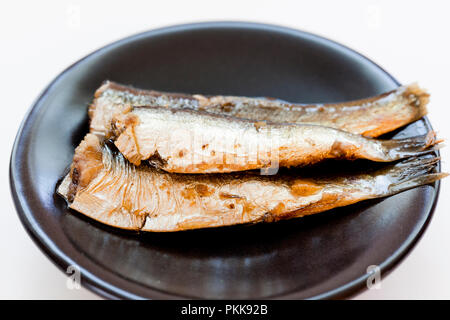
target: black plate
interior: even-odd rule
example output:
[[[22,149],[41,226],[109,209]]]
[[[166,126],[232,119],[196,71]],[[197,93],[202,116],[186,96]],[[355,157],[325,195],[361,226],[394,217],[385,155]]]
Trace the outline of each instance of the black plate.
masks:
[[[20,129],[12,153],[10,171],[12,193],[20,218],[31,236],[52,261],[65,271],[68,265],[77,264],[82,270],[82,285],[106,297],[131,298],[338,298],[347,297],[366,286],[368,265],[379,265],[383,276],[409,252],[427,226],[437,199],[439,183],[414,189],[383,200],[370,201],[305,218],[272,224],[234,227],[166,234],[138,234],[109,228],[67,209],[63,200],[54,194],[56,184],[71,161],[74,149],[88,129],[86,109],[95,89],[106,79],[145,88],[176,92],[278,97],[292,102],[335,102],[372,96],[396,87],[399,83],[373,62],[353,51],[332,41],[300,31],[259,24],[226,22],[185,25],[145,32],[113,43],[93,53],[66,69],[46,88],[31,109]],[[425,118],[396,133],[400,136],[422,134],[432,127]]]

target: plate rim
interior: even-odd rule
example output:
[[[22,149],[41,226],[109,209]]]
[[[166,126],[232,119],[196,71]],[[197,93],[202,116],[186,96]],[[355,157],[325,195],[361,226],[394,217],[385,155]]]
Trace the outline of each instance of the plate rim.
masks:
[[[9,173],[10,190],[18,216],[27,233],[42,252],[64,273],[69,265],[76,264],[71,258],[57,248],[51,239],[34,221],[32,212],[26,212],[22,203],[24,196],[19,194],[16,186],[21,182],[17,176],[16,158],[22,135],[33,112],[38,109],[40,102],[44,100],[57,82],[75,67],[83,61],[100,53],[136,40],[174,32],[200,30],[211,28],[242,29],[248,30],[253,29],[260,31],[270,31],[297,36],[316,42],[322,43],[344,51],[359,58],[372,65],[392,80],[398,86],[402,85],[390,73],[366,56],[340,43],[312,33],[284,26],[257,22],[235,21],[210,21],[172,25],[140,32],[109,43],[93,51],[70,65],[55,77],[40,93],[28,109],[20,125],[15,138],[10,158]],[[412,232],[398,249],[383,262],[379,264],[380,270],[384,278],[408,256],[426,231],[434,214],[440,192],[440,181],[435,181],[434,186],[434,193],[429,211],[423,224],[414,236]],[[120,288],[98,277],[79,265],[82,276],[81,285],[92,292],[104,298],[113,299],[150,299]],[[366,289],[365,284],[370,274],[365,274],[354,280],[329,291],[307,298],[308,299],[342,299],[352,297]],[[146,287],[146,291],[152,293],[152,299],[187,299],[185,297]],[[295,299],[296,291],[271,297],[277,299]],[[424,120],[429,129],[433,129],[429,120],[425,115]],[[440,160],[436,171],[441,172]]]

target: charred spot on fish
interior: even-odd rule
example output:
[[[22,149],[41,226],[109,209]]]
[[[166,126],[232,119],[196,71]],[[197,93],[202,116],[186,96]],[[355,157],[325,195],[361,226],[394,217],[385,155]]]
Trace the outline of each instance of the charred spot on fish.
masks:
[[[77,190],[76,185],[71,184],[69,187],[69,190],[67,195],[67,199],[68,203],[72,203],[74,200],[76,193]]]
[[[274,222],[276,220],[272,213],[268,212],[266,212],[262,218],[262,222]]]
[[[180,150],[178,154],[178,155],[181,159],[184,155],[184,151],[182,150]]]
[[[227,206],[231,209],[235,209],[235,205],[232,203]]]
[[[204,197],[212,195],[214,193],[214,189],[208,187],[207,185],[203,184],[196,184],[194,188],[195,188],[195,190],[200,197]]]
[[[152,156],[148,158],[147,163],[153,166],[158,167],[165,167],[167,164],[167,160],[161,157],[158,151],[156,150]]]
[[[69,203],[73,202],[74,199],[76,194],[79,182],[80,176],[78,169],[75,167],[74,166],[71,172],[71,183],[69,186],[69,188],[67,196],[67,200]]]
[[[79,183],[79,179],[80,175],[78,169],[75,167],[74,167],[71,174],[72,182],[72,184],[78,185]]]
[[[202,184],[198,184],[184,188],[181,192],[181,195],[186,199],[190,200],[194,200],[197,196],[204,197],[210,196],[215,192],[214,188],[210,188],[206,185]]]
[[[335,141],[332,146],[330,152],[329,152],[331,156],[338,159],[341,158],[349,159],[350,160],[356,149],[354,145],[347,143],[339,141]]]
[[[205,150],[209,145],[210,144],[206,144],[202,145],[202,150]]]
[[[223,112],[231,112],[235,106],[236,105],[232,102],[226,102],[221,105],[220,106],[220,107]]]
[[[120,133],[116,124],[116,121],[111,121],[110,124],[111,129],[109,133],[108,131],[108,138],[113,139],[117,138],[120,134]]]

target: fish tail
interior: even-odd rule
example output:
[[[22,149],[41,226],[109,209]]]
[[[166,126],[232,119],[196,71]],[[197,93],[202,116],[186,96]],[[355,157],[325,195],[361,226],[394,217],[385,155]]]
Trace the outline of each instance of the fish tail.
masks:
[[[429,184],[448,176],[448,173],[444,173],[436,172],[436,164],[440,161],[440,157],[435,157],[424,156],[420,157],[412,157],[394,164],[385,169],[381,169],[379,173],[388,177],[390,181],[390,184],[388,188],[388,194],[391,195],[422,185]]]
[[[410,157],[414,156],[418,156],[430,153],[439,149],[439,143],[443,142],[443,140],[437,140],[435,131],[431,131],[426,134],[419,136],[401,139],[396,139],[380,141],[384,150],[385,161],[393,161]]]
[[[445,177],[449,175],[448,173],[429,173],[431,174],[426,174],[421,176],[415,177],[401,183],[395,184],[393,185],[389,188],[390,194],[393,194],[401,192],[415,187],[432,183]]]

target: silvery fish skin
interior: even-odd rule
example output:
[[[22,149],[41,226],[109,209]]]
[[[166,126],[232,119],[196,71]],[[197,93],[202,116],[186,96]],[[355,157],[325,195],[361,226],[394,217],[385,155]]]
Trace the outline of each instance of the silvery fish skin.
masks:
[[[232,174],[186,175],[168,173],[149,166],[135,166],[126,161],[120,153],[113,151],[95,135],[89,133],[77,148],[70,172],[59,186],[58,193],[68,201],[71,208],[101,222],[118,228],[147,231],[166,232],[264,222],[271,222],[308,215],[351,204],[368,199],[384,197],[421,185],[431,183],[446,176],[444,173],[432,173],[439,158],[425,156],[407,159],[364,174],[353,173],[343,176],[305,177],[295,172],[282,173],[275,176],[263,176],[249,172]]]
[[[247,170],[309,165],[328,159],[366,159],[379,162],[388,162],[423,153],[436,143],[435,135],[433,131],[426,135],[412,138],[393,140],[376,140],[329,127],[306,124],[282,124],[248,120],[187,109],[171,109],[163,107],[133,107],[123,113],[114,115],[112,122],[115,144],[125,158],[135,165],[139,165],[143,160],[148,160],[158,167],[168,172],[183,173],[221,173]]]
[[[370,98],[334,104],[323,104],[305,105],[289,103],[281,100],[269,98],[257,98],[226,96],[213,96],[178,94],[137,89],[107,81],[95,92],[95,98],[89,109],[91,122],[90,127],[92,133],[101,134],[107,137],[111,134],[110,122],[114,112],[121,112],[131,106],[156,106],[172,108],[188,108],[241,118],[279,123],[306,123],[326,126],[369,137],[376,137],[396,129],[421,118],[427,113],[426,106],[429,100],[429,95],[422,89],[415,84],[399,87],[392,91]]]

